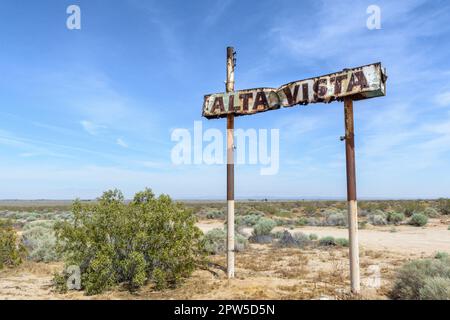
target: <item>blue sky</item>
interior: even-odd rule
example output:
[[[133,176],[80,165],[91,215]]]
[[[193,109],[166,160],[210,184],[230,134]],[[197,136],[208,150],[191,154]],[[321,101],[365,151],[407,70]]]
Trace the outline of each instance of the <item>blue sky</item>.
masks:
[[[173,165],[171,159],[171,131],[176,128],[192,129],[195,121],[203,121],[203,128],[225,129],[225,120],[200,119],[203,94],[224,91],[226,46],[233,45],[237,51],[236,88],[277,87],[284,83],[380,61],[386,66],[389,77],[386,97],[355,102],[356,155],[359,198],[450,197],[450,25],[448,21],[450,6],[448,1],[149,1],[54,0],[22,1],[2,0],[0,6],[0,199],[46,199],[94,198],[109,188],[121,188],[127,197],[148,186],[158,193],[167,193],[176,198],[225,198],[225,167],[220,165]],[[341,102],[290,108],[236,119],[236,128],[280,128],[280,170],[276,176],[260,176],[260,166],[236,166],[236,197],[344,197],[346,193],[344,144],[338,140],[343,133],[343,107]],[[81,7],[81,30],[68,30],[66,9],[71,3]],[[381,7],[381,30],[368,30],[366,8],[372,4]]]

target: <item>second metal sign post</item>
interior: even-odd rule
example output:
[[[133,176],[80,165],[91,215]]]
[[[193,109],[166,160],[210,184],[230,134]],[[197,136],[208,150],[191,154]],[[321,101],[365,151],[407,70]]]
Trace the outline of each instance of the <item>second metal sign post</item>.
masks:
[[[235,233],[235,217],[234,213],[235,209],[234,196],[234,114],[232,113],[227,115],[227,275],[229,279],[234,278],[235,270],[234,266],[235,264],[235,257],[234,253],[235,247],[234,241]],[[234,91],[234,73],[235,61],[234,57],[235,53],[233,47],[227,47],[227,71],[226,92],[229,93]]]

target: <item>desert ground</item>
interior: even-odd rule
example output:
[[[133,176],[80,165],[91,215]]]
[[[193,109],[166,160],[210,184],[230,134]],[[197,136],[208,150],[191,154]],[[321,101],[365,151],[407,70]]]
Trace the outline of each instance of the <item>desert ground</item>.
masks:
[[[133,294],[121,287],[99,295],[87,296],[77,290],[64,294],[56,293],[52,285],[53,274],[63,269],[63,262],[43,262],[27,261],[15,268],[5,268],[0,271],[0,299],[244,299],[387,299],[398,269],[405,263],[414,259],[431,258],[438,252],[450,252],[450,216],[440,215],[429,219],[427,225],[419,227],[403,223],[396,225],[373,225],[369,223],[361,227],[359,232],[362,293],[358,296],[350,295],[349,288],[348,248],[339,246],[317,246],[301,248],[280,247],[273,243],[249,243],[246,249],[236,253],[236,278],[228,280],[224,271],[226,266],[226,257],[224,253],[214,254],[207,258],[212,262],[210,270],[198,270],[179,287],[175,289],[157,291],[149,284]],[[291,223],[304,213],[300,206],[276,204],[276,208],[282,208],[281,220],[288,221],[284,226],[281,222],[273,229],[272,234],[288,231],[292,234],[301,233],[308,235],[315,234],[319,238],[330,236],[338,238],[347,238],[347,230],[345,226],[323,225],[317,226]],[[224,209],[219,205],[212,206],[208,203],[192,205],[198,217],[198,227],[205,233],[214,229],[222,229],[224,225]],[[379,270],[381,282],[379,286],[373,284],[374,270]],[[252,232],[252,226],[245,226],[240,229],[242,234],[250,236]],[[278,214],[271,209],[271,214],[264,214],[273,218]],[[345,208],[341,203],[336,207]],[[313,216],[319,213],[308,213]]]

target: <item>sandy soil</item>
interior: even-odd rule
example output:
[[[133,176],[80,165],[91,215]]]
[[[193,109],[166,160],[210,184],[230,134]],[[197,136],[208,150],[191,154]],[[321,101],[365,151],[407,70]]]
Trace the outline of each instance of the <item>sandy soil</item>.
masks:
[[[28,262],[13,270],[5,269],[0,272],[0,299],[349,299],[353,298],[374,299],[386,299],[397,269],[411,259],[431,256],[437,251],[450,252],[450,232],[447,227],[448,220],[441,224],[437,219],[424,228],[405,226],[395,227],[395,232],[389,227],[376,227],[360,230],[359,236],[361,245],[360,255],[363,295],[358,297],[352,297],[348,291],[348,248],[280,249],[272,245],[262,245],[252,244],[249,249],[236,255],[236,279],[227,280],[223,270],[215,269],[216,275],[204,270],[195,272],[186,282],[177,289],[155,292],[150,284],[135,294],[119,289],[93,297],[85,297],[82,292],[72,292],[62,295],[52,292],[51,281],[54,271],[61,271],[63,267],[62,263],[45,264]],[[314,233],[320,236],[348,237],[346,228],[322,227],[301,227],[290,231],[295,232]],[[204,231],[224,227],[221,221],[205,221],[198,224]],[[375,288],[371,284],[373,265],[380,269],[381,287]],[[225,267],[225,255],[211,256],[212,261]]]
[[[447,228],[447,225],[439,225],[437,226],[421,228],[409,226],[398,226],[393,229],[390,227],[378,227],[370,229],[359,230],[359,239],[360,245],[368,249],[383,250],[401,253],[430,255],[438,251],[450,252],[450,232]],[[346,228],[339,229],[326,227],[303,227],[292,230],[293,232],[300,231],[306,233],[316,233],[319,237],[326,236],[331,236],[335,237],[348,238],[348,232]]]
[[[407,225],[395,226],[379,226],[375,227],[371,226],[359,230],[359,245],[368,249],[383,250],[400,253],[407,253],[416,255],[421,254],[430,255],[438,251],[450,252],[450,232],[448,229],[448,222],[435,219],[430,219],[428,225],[422,228]],[[287,230],[293,233],[298,232],[309,234],[313,233],[318,235],[319,237],[330,236],[341,238],[348,238],[348,231],[346,227],[316,227],[306,226]],[[215,220],[203,221],[198,224],[202,231],[207,232],[215,228],[224,228],[223,222]],[[249,235],[251,232],[251,228],[245,228],[243,231]],[[282,231],[287,228],[277,227],[273,231]]]

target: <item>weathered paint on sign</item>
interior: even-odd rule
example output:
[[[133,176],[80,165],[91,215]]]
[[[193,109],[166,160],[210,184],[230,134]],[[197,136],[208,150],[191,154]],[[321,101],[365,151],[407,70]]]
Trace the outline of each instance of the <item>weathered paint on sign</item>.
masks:
[[[321,102],[327,103],[337,100],[343,100],[344,97],[351,96],[353,100],[358,100],[381,96],[384,96],[386,90],[385,86],[387,77],[380,63],[350,69],[346,69],[340,72],[313,78],[292,82],[282,86],[278,89],[270,88],[258,88],[238,91],[227,93],[222,93],[206,95],[204,99],[203,110],[203,116],[207,118],[217,118],[226,117],[227,114],[233,113],[237,116],[246,115],[277,109],[283,107],[291,107],[297,105],[304,105]]]

